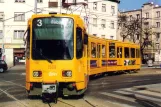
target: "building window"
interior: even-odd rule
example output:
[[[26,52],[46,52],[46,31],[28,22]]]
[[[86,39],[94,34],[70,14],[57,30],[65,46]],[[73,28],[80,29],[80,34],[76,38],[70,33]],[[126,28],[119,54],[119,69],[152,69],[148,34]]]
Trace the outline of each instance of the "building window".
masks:
[[[23,39],[24,33],[26,31],[22,30],[14,30],[14,39]]]
[[[114,29],[114,21],[111,21],[111,29]]]
[[[93,18],[93,26],[97,27],[97,18]]]
[[[140,19],[140,14],[135,15],[137,16],[137,19]]]
[[[93,5],[93,10],[97,10],[97,2],[94,2]]]
[[[130,22],[132,19],[132,15],[130,15]]]
[[[113,16],[115,13],[115,6],[111,6],[111,12]]]
[[[102,12],[106,12],[106,4],[102,4]]]
[[[156,22],[156,27],[159,28],[160,28],[160,22]]]
[[[156,40],[159,40],[160,38],[160,33],[156,33]]]
[[[110,39],[113,39],[114,37],[115,36],[110,36]]]
[[[15,0],[16,3],[21,3],[25,2],[25,0]]]
[[[42,3],[44,1],[42,0],[37,0],[37,3]]]
[[[104,19],[102,19],[101,23],[101,27],[104,28],[106,28],[106,20]]]
[[[149,22],[144,22],[145,27],[146,26],[149,26]]]
[[[137,40],[141,39],[140,38],[139,34],[137,34],[136,37]]]
[[[93,34],[93,36],[97,36],[97,34]]]
[[[3,21],[4,19],[4,12],[0,12],[0,21]]]
[[[102,38],[105,38],[105,35],[101,35]]]
[[[0,39],[4,38],[3,37],[3,32],[4,31],[0,30]]]
[[[157,11],[156,13],[156,17],[159,18],[160,16],[160,11]]]
[[[147,12],[148,13],[144,13],[146,14],[146,18],[149,18],[149,13]]]
[[[25,21],[25,14],[23,13],[14,13],[14,20],[17,21]]]

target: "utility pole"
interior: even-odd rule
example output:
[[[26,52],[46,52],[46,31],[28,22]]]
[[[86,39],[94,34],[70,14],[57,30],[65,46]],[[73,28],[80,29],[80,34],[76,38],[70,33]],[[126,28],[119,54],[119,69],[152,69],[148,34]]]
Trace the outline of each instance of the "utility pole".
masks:
[[[142,26],[143,28],[142,23],[142,18],[143,20],[142,13],[142,8],[141,11],[141,25],[140,38],[140,47],[142,43],[142,38],[143,40],[142,35]]]
[[[140,53],[141,59],[141,63],[142,65],[142,61],[144,56],[143,56],[142,43],[143,36],[142,33],[142,26],[143,28],[142,23],[142,18],[143,20],[142,13],[142,7],[141,9],[141,25],[140,38],[140,51],[141,55]]]
[[[61,13],[61,9],[63,5],[62,4],[63,2],[64,4],[66,0],[58,0],[58,11],[57,11],[60,15]]]
[[[3,22],[3,27],[2,25],[3,29],[3,33],[2,44],[2,60],[6,60],[4,59],[5,53],[4,41],[5,33],[5,23],[4,18],[2,24]]]
[[[0,20],[2,23],[2,42],[1,55],[1,59],[4,60],[4,59],[5,53],[4,55],[5,51],[4,44],[5,30],[5,23],[4,14],[1,14],[1,16]]]
[[[4,18],[1,18],[0,20],[2,23],[2,44],[1,48],[2,46],[1,51],[1,59],[4,60],[5,52],[4,43],[5,31],[5,23],[4,25],[5,21]]]
[[[34,5],[35,14],[37,14],[37,0],[35,0],[35,7]]]

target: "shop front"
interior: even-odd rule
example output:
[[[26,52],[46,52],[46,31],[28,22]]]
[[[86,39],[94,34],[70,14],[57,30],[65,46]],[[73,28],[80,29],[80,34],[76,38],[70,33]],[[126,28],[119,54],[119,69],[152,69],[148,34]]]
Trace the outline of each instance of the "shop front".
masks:
[[[13,53],[14,59],[13,57],[14,61],[13,59],[14,62],[14,66],[15,65],[25,64],[25,48],[15,48],[14,50],[13,48]]]

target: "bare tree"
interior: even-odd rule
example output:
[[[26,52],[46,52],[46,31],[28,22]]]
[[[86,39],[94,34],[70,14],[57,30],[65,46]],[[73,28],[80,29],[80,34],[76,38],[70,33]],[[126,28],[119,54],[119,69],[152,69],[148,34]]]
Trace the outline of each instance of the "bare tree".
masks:
[[[143,53],[146,47],[151,46],[152,48],[152,41],[151,37],[154,33],[152,31],[152,27],[151,27],[147,25],[143,26],[143,24],[142,24],[143,23],[146,22],[146,19],[142,19],[141,18],[138,19],[133,17],[129,17],[125,14],[121,14],[120,16],[119,14],[118,21],[118,25],[120,33],[120,37],[121,36],[123,41],[125,41],[125,39],[128,39],[134,43],[136,43],[137,39],[139,44],[140,44],[141,50],[140,49],[141,53],[143,59]],[[141,24],[141,22],[141,19],[142,21],[143,22]]]
[[[125,40],[126,39],[131,38],[129,39],[135,43],[136,41],[136,35],[140,36],[138,35],[140,35],[141,25],[141,21],[140,20],[133,17],[130,17],[130,21],[129,18],[127,15],[123,14],[121,14],[120,16],[119,14],[118,21],[118,26],[120,31],[120,35],[122,38],[124,42]]]
[[[127,23],[128,19],[128,18],[125,14],[121,14],[120,16],[119,14],[118,20],[119,18],[118,22],[118,26],[120,31],[120,35],[123,39],[123,41],[130,35],[129,32],[129,28],[127,27],[129,27]]]

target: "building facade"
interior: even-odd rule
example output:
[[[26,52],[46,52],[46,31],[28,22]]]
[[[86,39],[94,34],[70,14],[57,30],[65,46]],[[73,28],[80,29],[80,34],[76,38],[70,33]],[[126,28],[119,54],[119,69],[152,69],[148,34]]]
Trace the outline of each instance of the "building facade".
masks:
[[[118,14],[123,14],[127,15],[129,20],[130,20],[131,17],[140,18],[138,19],[142,20],[142,29],[145,29],[147,26],[151,31],[151,36],[148,36],[151,38],[149,38],[152,42],[152,46],[146,47],[144,50],[144,59],[150,59],[150,58],[154,59],[154,61],[159,63],[161,60],[161,45],[160,40],[161,40],[160,36],[161,32],[161,6],[156,5],[152,2],[148,3],[143,4],[142,8],[140,9],[128,11],[121,12]],[[117,39],[122,41],[122,37],[120,35],[120,30],[118,30],[117,33]],[[140,43],[140,38],[142,41],[141,37],[137,37],[137,42],[135,43]],[[131,40],[129,39],[129,38],[125,40],[127,41]],[[145,33],[144,35],[146,35]]]
[[[100,1],[96,0],[77,0],[78,5],[68,7],[62,7],[63,5],[62,1],[63,2],[69,4],[75,2],[75,0],[67,0],[64,2],[64,0],[37,0],[37,14],[42,13],[50,13],[55,12],[59,13],[76,14],[80,15],[85,22],[87,29],[88,33],[100,37],[112,39],[116,39],[117,19],[118,1],[114,2],[109,0]],[[27,26],[27,22],[28,20],[35,11],[35,0],[0,0],[0,48],[4,47],[4,57],[3,57],[6,61],[9,67],[13,66],[16,64],[25,63],[25,48],[23,39]],[[83,5],[81,4],[86,4],[87,5]]]

